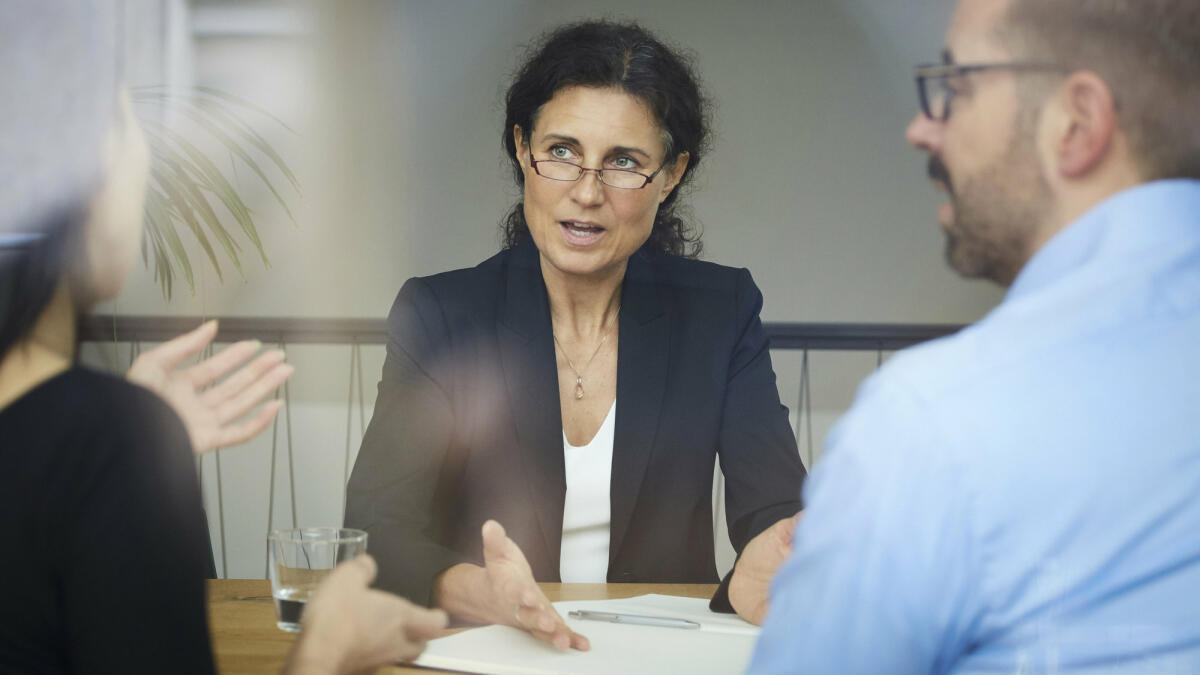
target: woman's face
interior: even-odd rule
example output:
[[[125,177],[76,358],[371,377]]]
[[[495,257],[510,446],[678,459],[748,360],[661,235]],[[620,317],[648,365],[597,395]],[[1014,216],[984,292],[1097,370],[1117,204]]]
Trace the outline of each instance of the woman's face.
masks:
[[[530,150],[534,160],[557,160],[577,164],[587,169],[627,169],[651,176],[664,164],[663,135],[649,108],[637,99],[615,88],[576,87],[561,88],[541,109],[526,145],[519,126],[513,130],[525,178],[524,211],[529,230],[545,264],[566,275],[599,278],[623,271],[626,261],[650,236],[657,208],[677,184],[689,159],[685,153],[641,189],[622,189],[603,184],[595,172],[587,172],[575,182],[551,180],[537,174],[530,165]]]
[[[106,138],[104,151],[109,170],[104,184],[91,203],[84,233],[85,266],[80,271],[87,276],[81,280],[86,287],[80,290],[88,296],[85,300],[87,304],[113,298],[118,295],[135,262],[142,234],[143,210],[149,167],[149,155],[144,137],[133,114],[127,92],[121,91],[119,120]]]

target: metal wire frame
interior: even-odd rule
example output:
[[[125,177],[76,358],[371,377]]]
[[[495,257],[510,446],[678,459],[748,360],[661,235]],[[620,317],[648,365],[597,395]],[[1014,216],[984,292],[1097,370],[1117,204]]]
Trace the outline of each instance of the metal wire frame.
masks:
[[[796,440],[806,467],[811,468],[814,458],[810,351],[876,351],[876,368],[881,367],[885,353],[956,332],[962,326],[945,324],[794,323],[764,322],[764,330],[769,335],[771,349],[803,351],[797,406]],[[387,325],[382,319],[220,318],[218,342],[232,342],[243,339],[275,340],[284,352],[288,343],[350,345],[349,383],[342,485],[342,513],[345,517],[345,486],[348,481],[351,452],[353,409],[358,404],[360,439],[366,428],[362,346],[387,344]],[[201,317],[125,316],[92,316],[81,324],[80,341],[130,343],[130,366],[141,349],[141,343],[166,341],[203,323]],[[267,533],[275,528],[275,493],[280,417],[285,425],[291,527],[298,525],[290,393],[287,382],[275,395],[284,399],[283,413],[273,422],[268,504]],[[221,547],[221,576],[228,576],[228,559],[226,550],[220,450],[214,453],[217,485],[218,525]],[[713,503],[714,514],[719,512],[724,498],[719,473]],[[269,552],[264,553],[264,576],[268,576]],[[203,463],[197,458],[198,477],[203,481]],[[204,355],[212,355],[212,344]]]

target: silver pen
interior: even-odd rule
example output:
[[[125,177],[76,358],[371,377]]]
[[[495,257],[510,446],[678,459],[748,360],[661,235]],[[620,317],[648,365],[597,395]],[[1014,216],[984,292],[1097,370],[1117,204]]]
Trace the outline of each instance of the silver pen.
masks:
[[[572,618],[585,620],[602,621],[614,623],[655,626],[685,629],[701,629],[701,624],[689,620],[667,617],[660,617],[581,610],[571,610],[568,616]]]

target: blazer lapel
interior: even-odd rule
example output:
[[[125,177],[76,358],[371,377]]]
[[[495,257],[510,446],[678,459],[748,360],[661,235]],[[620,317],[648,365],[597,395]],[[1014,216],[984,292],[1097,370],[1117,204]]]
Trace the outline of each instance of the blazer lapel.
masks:
[[[630,524],[654,443],[666,385],[670,353],[670,325],[649,260],[641,251],[630,257],[623,289],[619,331],[616,419],[610,491],[611,521],[610,546],[610,568],[619,553]]]
[[[529,241],[514,248],[507,271],[505,302],[499,316],[498,337],[503,370],[516,428],[520,457],[529,490],[530,505],[537,515],[548,557],[549,571],[557,575],[566,487],[558,381],[548,300],[538,261],[537,250]]]

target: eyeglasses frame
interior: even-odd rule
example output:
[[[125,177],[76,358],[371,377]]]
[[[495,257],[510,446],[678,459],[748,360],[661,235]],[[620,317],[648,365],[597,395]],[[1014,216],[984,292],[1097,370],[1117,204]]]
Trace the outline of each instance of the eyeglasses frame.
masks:
[[[538,176],[558,182],[577,182],[588,172],[595,172],[598,178],[603,185],[616,189],[627,190],[643,189],[667,166],[666,162],[651,174],[647,175],[637,171],[621,169],[587,168],[575,163],[561,160],[535,160],[532,151],[532,145],[528,146],[531,167]],[[564,164],[576,167],[580,170],[579,176],[574,179],[563,179],[550,177],[541,173],[537,166],[541,163],[549,163]],[[644,178],[643,184],[636,187],[623,187],[604,182],[604,171],[632,174]]]
[[[926,82],[932,80],[946,80],[947,78],[1003,69],[1052,72],[1069,70],[1064,65],[1045,62],[1010,62],[1006,63],[960,64],[946,63],[936,64],[930,63],[916,65],[914,75],[920,106],[923,114],[929,119],[943,124],[949,120],[954,91],[950,89],[944,104],[944,113],[940,118],[933,115],[931,111],[931,103],[928,95]]]

